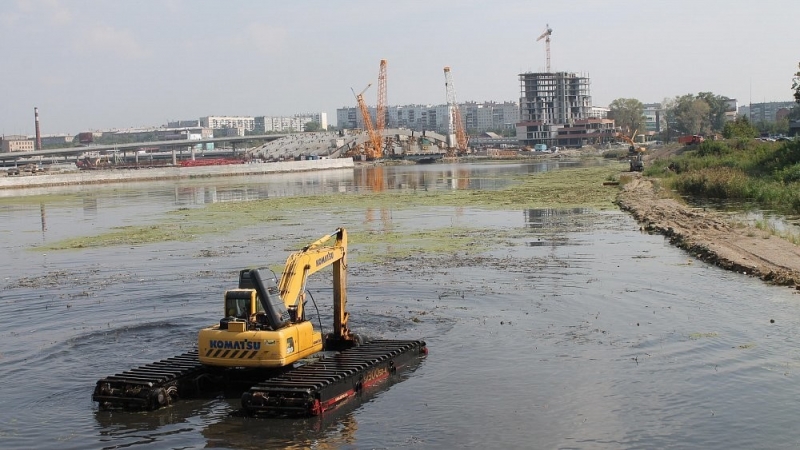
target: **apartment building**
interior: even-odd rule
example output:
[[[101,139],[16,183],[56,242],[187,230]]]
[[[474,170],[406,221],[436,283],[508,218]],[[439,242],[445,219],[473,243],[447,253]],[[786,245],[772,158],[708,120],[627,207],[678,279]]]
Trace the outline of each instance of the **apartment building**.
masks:
[[[789,100],[784,102],[771,102],[753,103],[739,108],[739,115],[748,117],[751,123],[765,122],[770,123],[775,122],[786,115],[797,103]]]
[[[516,102],[467,102],[458,105],[468,133],[473,134],[496,130],[513,129],[519,120],[519,108]],[[429,130],[444,134],[452,133],[450,129],[450,108],[445,104],[439,105],[415,105],[387,106],[387,128],[405,128],[417,131]],[[365,128],[360,111],[354,107],[345,107],[337,109],[337,127],[341,129]],[[376,108],[370,106],[368,110],[372,121],[376,124]]]
[[[262,133],[276,132],[281,133],[300,132],[304,131],[307,123],[318,123],[323,130],[326,130],[328,126],[327,113],[323,112],[313,113],[296,114],[292,116],[259,116],[255,117],[255,131]]]
[[[255,128],[255,119],[251,116],[206,116],[199,119],[200,127],[215,129],[238,129],[244,131],[253,131]]]

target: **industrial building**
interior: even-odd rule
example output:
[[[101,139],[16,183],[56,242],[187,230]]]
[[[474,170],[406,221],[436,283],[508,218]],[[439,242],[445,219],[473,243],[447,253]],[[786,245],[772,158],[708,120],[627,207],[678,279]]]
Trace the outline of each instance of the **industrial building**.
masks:
[[[34,151],[35,147],[35,141],[26,136],[16,135],[8,135],[0,137],[0,149],[3,153],[18,152],[23,152]]]
[[[568,72],[542,72],[519,74],[520,90],[520,121],[517,125],[517,136],[520,146],[533,148],[537,144],[549,146],[579,147],[588,144],[595,144],[609,141],[614,136],[614,120],[596,117],[596,111],[592,107],[590,91],[590,81],[588,77]]]

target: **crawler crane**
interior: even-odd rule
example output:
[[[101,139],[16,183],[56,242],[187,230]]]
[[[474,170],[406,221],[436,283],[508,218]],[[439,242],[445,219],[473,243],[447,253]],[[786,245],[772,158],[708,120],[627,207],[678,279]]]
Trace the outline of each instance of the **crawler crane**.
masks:
[[[453,130],[455,134],[455,145],[451,145],[451,149],[448,152],[448,156],[453,156],[466,154],[468,150],[468,143],[469,139],[462,118],[460,109],[456,100],[456,94],[451,74],[450,67],[444,67],[445,82],[448,107],[450,114],[450,130]],[[457,153],[453,155],[453,149]]]
[[[224,317],[216,324],[199,330],[197,350],[98,380],[92,399],[103,409],[151,410],[170,405],[180,398],[193,396],[202,392],[229,389],[232,384],[246,386],[241,399],[243,412],[252,415],[318,415],[359,394],[363,389],[380,383],[427,354],[425,341],[377,340],[365,342],[348,328],[349,315],[346,309],[346,276],[347,233],[341,227],[289,256],[282,276],[278,282],[266,268],[240,270],[238,287],[224,293]],[[333,265],[333,330],[326,335],[307,318],[305,289],[308,276]]]

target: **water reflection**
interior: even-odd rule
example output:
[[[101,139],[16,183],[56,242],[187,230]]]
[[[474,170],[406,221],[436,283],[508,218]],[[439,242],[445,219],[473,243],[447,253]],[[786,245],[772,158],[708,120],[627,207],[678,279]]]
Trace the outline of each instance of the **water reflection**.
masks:
[[[82,197],[84,216],[93,216],[97,214],[98,204],[97,197],[90,195]]]
[[[581,207],[563,209],[549,208],[536,208],[523,210],[524,220],[527,227],[537,231],[539,235],[535,240],[528,241],[526,245],[530,247],[543,247],[548,246],[552,248],[568,245],[571,243],[565,228],[565,224],[570,224],[570,231],[593,229],[593,220],[589,215],[593,213],[592,209]]]
[[[574,208],[561,209],[553,208],[540,208],[528,209],[523,211],[525,223],[527,227],[537,229],[548,229],[564,222],[566,217],[586,215],[592,213],[591,208],[579,207]],[[591,223],[585,223],[579,228],[584,228],[591,225]]]
[[[800,216],[787,216],[772,210],[761,209],[751,203],[725,199],[708,199],[685,196],[686,202],[698,209],[705,210],[709,209],[724,213],[732,220],[754,226],[782,235],[800,238]]]

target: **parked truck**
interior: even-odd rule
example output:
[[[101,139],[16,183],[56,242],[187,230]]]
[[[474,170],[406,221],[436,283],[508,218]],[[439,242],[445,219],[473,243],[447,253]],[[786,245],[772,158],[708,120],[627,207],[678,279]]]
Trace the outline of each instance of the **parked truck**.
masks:
[[[688,145],[692,145],[701,143],[705,140],[702,136],[698,135],[687,135],[683,136],[680,136],[677,141],[681,144]]]

